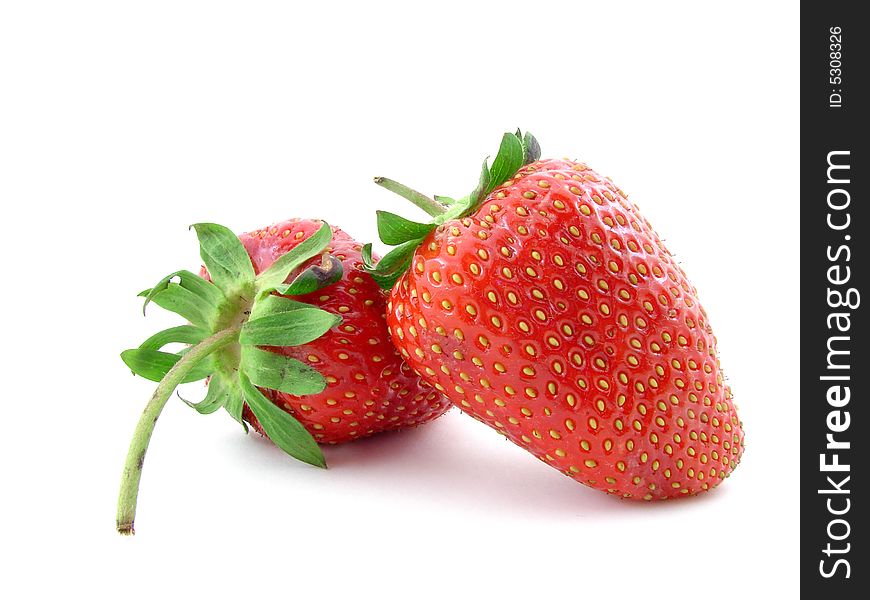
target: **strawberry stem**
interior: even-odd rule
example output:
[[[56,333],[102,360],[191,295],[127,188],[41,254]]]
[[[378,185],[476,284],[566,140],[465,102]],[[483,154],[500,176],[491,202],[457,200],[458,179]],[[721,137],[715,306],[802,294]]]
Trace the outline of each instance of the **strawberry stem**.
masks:
[[[375,177],[373,182],[395,193],[408,200],[431,216],[436,217],[444,213],[448,209],[445,205],[415,190],[393,180],[383,177]]]
[[[199,361],[219,349],[224,347],[238,339],[241,327],[234,327],[219,331],[201,342],[191,347],[177,363],[170,369],[159,383],[150,400],[146,406],[135,429],[124,467],[118,502],[117,523],[118,533],[131,536],[134,532],[134,523],[139,486],[144,459],[156,422],[172,393]]]

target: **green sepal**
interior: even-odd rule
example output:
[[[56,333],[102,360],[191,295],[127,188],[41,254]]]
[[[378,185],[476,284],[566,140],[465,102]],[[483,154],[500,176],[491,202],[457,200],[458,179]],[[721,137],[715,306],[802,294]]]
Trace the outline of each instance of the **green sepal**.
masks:
[[[243,427],[245,433],[249,433],[249,428],[243,417],[243,412],[245,404],[242,392],[238,374],[236,373],[225,377],[226,391],[226,395],[223,401],[223,407],[230,415],[235,420]]]
[[[341,317],[313,306],[304,305],[296,309],[251,319],[242,327],[239,339],[240,344],[278,346],[296,346],[305,344],[319,338],[333,327],[342,321]]]
[[[166,329],[155,334],[144,341],[139,347],[140,350],[153,350],[158,351],[170,343],[181,343],[190,345],[199,343],[210,335],[209,331],[192,325],[183,325]]]
[[[506,133],[503,137],[498,153],[493,161],[492,165],[489,169],[489,180],[483,195],[484,197],[488,195],[497,187],[512,178],[516,172],[524,165],[524,150],[521,138],[515,134]]]
[[[169,370],[181,359],[181,355],[154,350],[137,348],[128,350],[121,353],[121,357],[125,364],[136,374],[154,382],[160,382]],[[214,371],[214,363],[208,355],[195,365],[181,383],[187,383],[197,381],[207,377]]]
[[[211,376],[208,382],[207,393],[204,399],[197,403],[190,402],[182,398],[183,402],[201,414],[212,414],[225,405],[228,395],[232,393],[238,394],[238,390],[227,384],[222,376],[216,374]]]
[[[434,228],[448,221],[464,217],[476,211],[488,195],[501,185],[513,178],[520,168],[540,158],[540,146],[532,134],[519,131],[503,134],[499,150],[490,168],[488,159],[483,161],[480,177],[476,188],[467,196],[457,199],[441,196],[434,196],[434,200],[402,184],[383,177],[375,177],[375,183],[405,198],[432,215],[432,221],[427,224],[410,221],[389,212],[377,211],[379,237],[385,244],[396,246],[376,264],[372,261],[370,244],[363,247],[362,252],[364,268],[381,288],[390,289],[411,264],[415,250]]]
[[[291,456],[306,463],[322,468],[327,466],[322,451],[310,433],[291,415],[274,404],[259,391],[244,373],[239,373],[239,379],[242,393],[246,403],[257,418],[267,436],[280,448]]]
[[[312,235],[277,260],[265,271],[256,278],[256,290],[258,294],[268,293],[285,283],[292,272],[309,259],[323,252],[332,240],[332,232],[330,226],[324,221],[322,226]]]
[[[478,205],[496,188],[515,175],[518,170],[524,165],[525,154],[522,138],[516,133],[507,133],[502,136],[499,148],[491,167],[487,167],[487,161],[483,160],[483,167],[480,173],[480,180],[472,193],[468,195],[468,205],[465,214],[477,209]]]
[[[145,300],[143,306],[143,314],[145,314],[146,307],[153,299],[156,295],[166,289],[170,283],[176,283],[189,291],[199,298],[206,304],[213,306],[219,305],[224,299],[223,293],[212,283],[206,280],[198,275],[186,270],[180,270],[168,275],[159,281],[156,285],[140,294],[145,296]],[[171,281],[177,278],[178,282]]]
[[[255,276],[252,262],[240,240],[231,230],[221,225],[210,223],[199,223],[191,226],[196,232],[200,246],[200,255],[212,280],[216,286],[222,290],[227,297],[246,292],[253,283]]]
[[[213,284],[190,271],[180,270],[163,278],[153,287],[140,293],[139,296],[144,296],[143,311],[144,315],[148,304],[152,301],[163,308],[176,313],[185,318],[195,325],[206,328],[210,328],[221,304],[225,299],[223,293]]]
[[[273,352],[262,350],[255,346],[249,345],[241,345],[241,353],[240,372],[245,373],[255,385],[280,391],[298,396],[320,393],[326,388],[326,382],[322,375],[315,369],[295,359]]]
[[[491,176],[488,165],[488,158],[483,161],[478,183],[474,190],[467,196],[461,199],[448,214],[442,215],[441,222],[455,218],[459,218],[463,215],[471,211],[476,204],[485,197],[487,188],[489,187],[491,180]]]
[[[195,326],[211,330],[219,312],[216,308],[203,303],[199,297],[189,290],[176,283],[170,283],[161,292],[152,295],[150,290],[146,290],[140,293],[140,296],[152,296],[150,301],[167,310],[183,317]]]
[[[536,139],[529,132],[524,135],[519,130],[515,133],[504,133],[498,152],[490,167],[488,159],[483,160],[478,184],[470,194],[456,200],[442,196],[435,196],[435,201],[428,199],[431,204],[442,207],[441,212],[433,216],[432,225],[440,225],[450,220],[462,218],[476,211],[485,198],[501,185],[513,178],[521,167],[532,162],[540,157],[540,147]],[[420,205],[425,196],[406,186],[385,178],[376,178],[376,182],[389,180],[390,186],[383,186],[407,198],[415,198],[414,203]]]
[[[303,295],[315,292],[340,280],[343,275],[343,267],[341,261],[331,255],[324,255],[321,263],[312,265],[300,272],[290,283],[277,285],[274,291],[284,295]]]
[[[541,152],[541,148],[535,137],[527,131],[524,136],[519,129],[514,133],[504,133],[499,150],[490,168],[485,160],[482,167],[480,179],[478,185],[473,192],[466,197],[457,201],[457,206],[448,210],[448,218],[458,218],[463,217],[477,210],[480,204],[497,188],[514,177],[522,167],[539,159]]]
[[[540,159],[541,155],[541,148],[535,137],[528,131],[523,136],[519,128],[516,133],[517,137],[522,139],[523,152],[524,156],[523,162],[523,166],[530,164]]]
[[[375,264],[373,260],[371,243],[363,246],[361,254],[363,261],[364,268],[381,288],[390,289],[393,285],[409,267],[415,251],[424,238],[410,240],[395,247]]]
[[[377,225],[380,239],[383,243],[394,246],[404,243],[408,241],[421,239],[428,235],[436,226],[434,223],[425,224],[411,221],[400,216],[386,211],[376,211],[377,217]]]
[[[252,309],[251,315],[248,317],[252,320],[271,315],[279,314],[304,308],[309,308],[311,305],[280,296],[271,294],[262,297],[256,301]]]

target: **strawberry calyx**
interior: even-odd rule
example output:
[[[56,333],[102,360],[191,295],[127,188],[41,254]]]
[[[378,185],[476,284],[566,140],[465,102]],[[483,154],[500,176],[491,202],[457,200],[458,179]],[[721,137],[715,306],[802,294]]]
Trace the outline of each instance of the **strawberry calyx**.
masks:
[[[433,218],[427,223],[415,222],[385,211],[377,211],[377,223],[380,240],[384,243],[395,247],[376,264],[372,259],[372,248],[370,243],[363,247],[362,255],[365,269],[382,288],[389,289],[409,267],[415,250],[434,229],[448,221],[461,218],[474,213],[491,192],[514,176],[520,168],[539,159],[541,151],[539,143],[531,133],[518,130],[514,133],[504,133],[497,155],[489,166],[488,157],[484,160],[478,184],[471,193],[458,199],[442,196],[429,197],[405,185],[384,177],[374,177],[375,183],[401,196],[420,208]]]
[[[331,227],[324,222],[317,232],[275,261],[268,269],[256,275],[250,258],[238,237],[224,226],[207,223],[193,225],[209,280],[184,269],[162,278],[156,285],[140,293],[144,298],[143,312],[151,302],[185,318],[189,323],[154,333],[138,347],[124,351],[120,356],[133,373],[159,383],[136,427],[125,464],[118,504],[117,527],[122,534],[132,534],[143,459],[156,421],[178,384],[207,379],[207,395],[199,403],[185,402],[201,414],[210,414],[222,407],[248,431],[242,416],[245,405],[254,413],[267,436],[286,453],[310,465],[326,468],[325,458],[313,437],[293,416],[276,406],[259,389],[266,388],[300,396],[323,392],[327,383],[322,375],[307,364],[260,347],[300,346],[319,338],[343,320],[338,315],[286,297],[307,294],[335,283],[343,276],[342,262],[325,252],[332,239]],[[185,344],[184,348],[175,352],[165,350],[169,344]],[[321,262],[302,268],[303,264],[320,255]]]

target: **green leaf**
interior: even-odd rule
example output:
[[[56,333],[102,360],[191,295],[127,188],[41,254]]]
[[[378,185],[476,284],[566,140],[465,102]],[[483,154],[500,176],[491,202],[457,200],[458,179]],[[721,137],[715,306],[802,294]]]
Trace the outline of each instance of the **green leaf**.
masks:
[[[371,243],[362,247],[362,254],[364,268],[381,288],[390,289],[393,285],[410,266],[416,249],[421,244],[422,238],[408,241],[395,247],[382,258],[376,265],[373,261]]]
[[[209,379],[208,386],[208,390],[206,396],[202,401],[195,403],[182,399],[186,404],[201,414],[212,414],[224,405],[229,395],[234,392],[238,395],[238,390],[233,390],[232,386],[228,385],[224,378],[216,374]]]
[[[490,193],[497,187],[512,177],[524,164],[524,148],[521,140],[516,134],[510,133],[505,133],[503,137],[498,153],[489,171],[489,180],[484,189],[483,196],[487,196]]]
[[[175,283],[167,283],[163,289],[155,293],[154,289],[143,292],[139,295],[145,295],[152,301],[159,306],[171,312],[178,314],[186,319],[195,326],[206,329],[211,329],[218,314],[218,308],[203,302],[201,297],[181,284]]]
[[[326,382],[317,370],[299,361],[274,352],[265,351],[250,345],[242,345],[241,350],[241,359],[240,368],[250,379],[257,386],[268,388],[299,396],[322,392],[326,386]]]
[[[529,147],[525,146],[519,131],[515,133],[507,133],[503,135],[499,151],[490,167],[487,160],[483,161],[479,181],[476,187],[469,195],[454,201],[447,211],[433,219],[434,223],[439,225],[450,220],[463,217],[476,211],[484,199],[495,189],[513,177],[524,164],[525,160],[541,150],[532,136],[527,136]]]
[[[167,345],[171,343],[196,344],[200,342],[209,336],[210,331],[190,325],[182,325],[161,331],[151,336],[140,345],[138,349],[151,350],[160,350]]]
[[[150,301],[155,300],[156,296],[164,292],[172,285],[177,285],[190,293],[184,295],[190,298],[189,302],[202,305],[196,312],[203,313],[216,312],[219,306],[225,299],[224,295],[214,284],[187,270],[179,270],[163,278],[153,287],[140,293],[145,299],[143,306],[143,315]],[[170,308],[166,309],[174,312],[178,312]]]
[[[361,252],[361,257],[363,261],[363,266],[366,271],[376,270],[376,264],[373,257],[372,244],[368,243],[363,246]]]
[[[533,135],[517,130],[517,133],[504,133],[497,155],[490,166],[487,158],[483,162],[478,184],[471,194],[458,199],[435,195],[434,201],[409,187],[386,178],[376,177],[375,182],[409,200],[433,216],[432,223],[426,224],[410,221],[388,212],[378,211],[378,228],[380,237],[383,242],[396,247],[374,265],[371,245],[364,246],[362,252],[364,268],[383,289],[390,289],[412,263],[415,249],[435,227],[452,220],[464,217],[476,211],[484,199],[498,187],[515,176],[521,167],[540,158],[540,147]]]
[[[239,378],[244,399],[260,423],[267,436],[280,448],[293,457],[314,466],[326,468],[326,463],[320,448],[309,432],[291,415],[275,405],[260,392],[244,374],[240,373]]]
[[[241,290],[245,290],[253,283],[255,275],[251,260],[238,237],[229,229],[220,225],[209,223],[199,223],[191,226],[196,232],[200,245],[200,255],[214,284],[222,290],[225,295],[238,294]]]
[[[395,246],[411,240],[421,239],[428,235],[436,226],[434,223],[425,224],[411,221],[389,212],[383,211],[376,211],[379,236],[382,242],[389,245]]]
[[[134,373],[154,382],[160,382],[166,374],[180,359],[180,355],[148,349],[137,349],[129,349],[121,353],[121,358]],[[200,362],[195,365],[181,383],[187,383],[203,379],[213,373],[214,365],[210,356],[206,356]]]
[[[254,304],[249,318],[252,320],[271,315],[297,310],[301,308],[307,308],[312,306],[310,305],[277,295],[270,294],[257,299]]]
[[[226,395],[223,400],[223,407],[237,422],[241,424],[247,434],[249,430],[247,423],[243,420],[243,412],[245,403],[241,389],[240,382],[238,374],[234,374],[226,376],[221,375],[224,378]]]
[[[474,190],[467,196],[461,199],[460,202],[463,206],[465,212],[469,211],[479,203],[486,195],[486,191],[489,187],[491,179],[490,171],[488,165],[488,157],[483,162],[478,183]]]
[[[526,132],[523,138],[523,144],[524,156],[523,165],[527,165],[540,159],[541,155],[541,148],[537,140],[530,132]],[[520,133],[518,129],[518,138]]]
[[[270,292],[285,282],[292,272],[309,259],[323,252],[332,240],[332,232],[330,226],[324,221],[319,230],[277,260],[265,271],[256,278],[256,288],[258,293]]]
[[[343,267],[341,261],[331,255],[324,255],[322,262],[308,267],[301,272],[288,284],[282,284],[275,286],[275,292],[286,295],[302,295],[314,292],[333,284],[343,277]]]
[[[305,344],[319,338],[333,327],[341,322],[341,317],[313,306],[306,307],[249,320],[242,328],[239,340],[241,344],[277,346],[296,346]]]

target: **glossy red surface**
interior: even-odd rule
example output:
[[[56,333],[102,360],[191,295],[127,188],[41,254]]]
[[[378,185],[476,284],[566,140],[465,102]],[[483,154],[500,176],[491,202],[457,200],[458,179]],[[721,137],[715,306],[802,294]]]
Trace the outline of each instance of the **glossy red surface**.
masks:
[[[531,164],[487,198],[475,215],[441,225],[420,245],[410,269],[392,289],[387,320],[395,343],[408,362],[461,409],[495,429],[548,464],[583,483],[631,499],[655,499],[698,493],[719,484],[739,462],[743,447],[742,428],[720,370],[715,338],[693,287],[644,217],[614,184],[582,164],[556,159]]]

